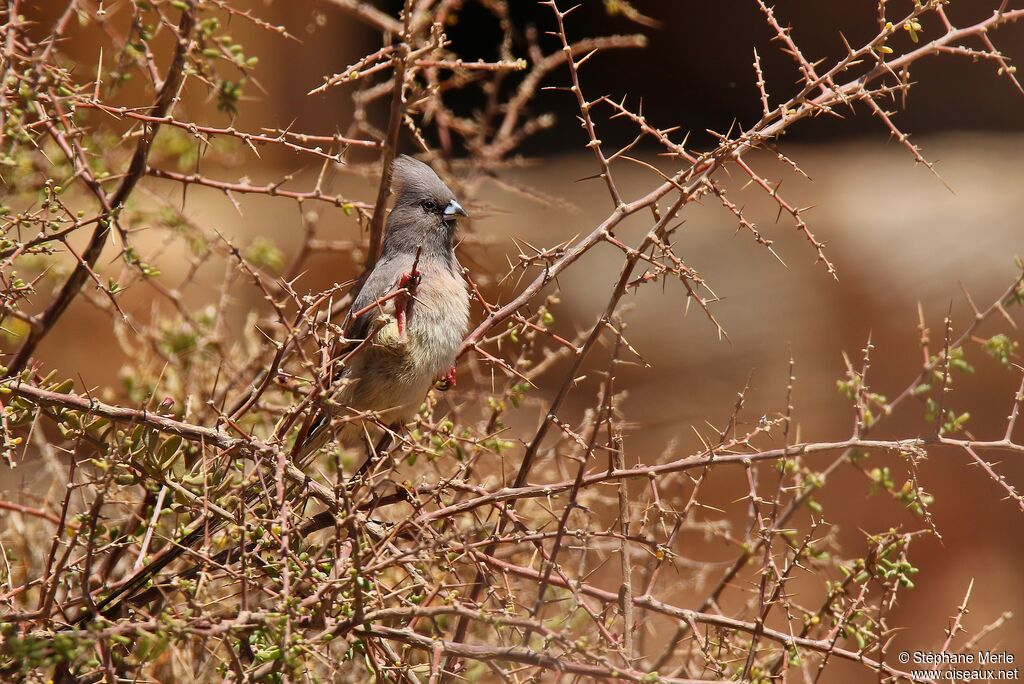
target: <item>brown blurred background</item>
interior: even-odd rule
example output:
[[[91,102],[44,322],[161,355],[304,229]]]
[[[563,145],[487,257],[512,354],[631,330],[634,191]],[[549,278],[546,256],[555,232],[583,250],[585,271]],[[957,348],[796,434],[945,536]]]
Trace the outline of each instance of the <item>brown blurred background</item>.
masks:
[[[688,207],[675,244],[721,298],[714,310],[732,342],[721,341],[696,307],[684,318],[681,287],[649,288],[628,299],[628,337],[653,368],[628,373],[626,416],[641,425],[626,440],[631,459],[654,461],[674,438],[680,452],[697,444],[690,425],[725,424],[738,391],[752,377],[746,415],[749,423],[784,407],[788,357],[796,359],[796,412],[802,439],[842,439],[849,436],[854,416],[834,385],[844,374],[842,351],[857,360],[869,335],[875,347],[869,380],[876,391],[892,397],[913,380],[921,363],[916,314],[921,304],[934,341],[941,338],[942,319],[950,308],[958,331],[970,320],[963,288],[983,307],[996,299],[1016,274],[1012,255],[1024,252],[1024,169],[1024,98],[992,66],[949,56],[922,61],[910,74],[917,82],[897,120],[936,165],[951,191],[888,137],[883,124],[863,110],[796,126],[782,148],[813,180],[802,179],[766,155],[752,155],[752,165],[772,180],[785,179],[782,190],[793,205],[816,207],[804,216],[838,269],[838,282],[828,276],[801,235],[777,215],[773,201],[734,178],[730,195],[774,242],[785,267],[737,227],[734,218],[714,202]],[[636,2],[637,8],[663,23],[651,30],[605,14],[602,3],[588,2],[569,24],[573,36],[643,32],[651,38],[648,50],[599,54],[583,71],[586,92],[643,99],[645,115],[658,126],[681,125],[698,149],[712,140],[704,131],[755,122],[761,113],[752,66],[752,47],[760,51],[771,94],[779,100],[792,94],[797,71],[775,43],[754,3]],[[917,541],[911,555],[922,569],[915,590],[903,593],[890,622],[907,627],[891,648],[936,648],[972,577],[976,581],[967,631],[975,631],[1008,610],[1024,617],[1024,527],[1015,505],[960,452],[935,450],[919,472],[922,486],[937,497],[932,513],[944,540]],[[277,125],[313,134],[344,130],[350,115],[344,88],[309,97],[305,93],[376,46],[374,35],[327,2],[253,2],[255,12],[299,37],[300,43],[286,41],[239,22],[235,37],[262,61],[256,75],[267,94],[244,109],[236,124],[244,130]],[[546,92],[533,107],[557,113],[559,123],[522,149],[533,161],[507,177],[573,203],[575,210],[546,206],[485,183],[471,202],[471,231],[489,242],[485,256],[470,264],[478,274],[503,273],[517,237],[547,247],[592,229],[611,209],[603,187],[583,179],[596,172],[575,119],[574,101],[563,93]],[[849,556],[863,555],[864,532],[923,524],[885,495],[868,496],[869,482],[853,469],[843,469],[818,498]],[[875,4],[784,0],[775,9],[810,59],[841,56],[840,30],[854,46],[876,32]],[[257,235],[270,237],[287,252],[298,244],[298,209],[286,199],[241,197],[242,215],[219,193],[192,188],[187,213],[243,243]],[[80,374],[89,385],[113,384],[122,361],[103,315],[79,301],[59,327],[88,334],[52,334],[40,352],[47,364]],[[972,351],[977,373],[959,382],[950,407],[971,412],[970,431],[980,438],[1000,438],[1020,376]],[[590,325],[605,303],[621,259],[612,249],[599,249],[559,279],[562,305],[556,327],[568,335]],[[206,169],[219,179],[264,182],[297,171],[296,186],[310,187],[316,166],[276,148],[264,148],[260,159],[244,154],[238,168]],[[499,34],[493,19],[470,3],[449,34],[462,57],[493,59]],[[728,507],[742,526],[743,510],[732,503],[747,493],[739,473],[722,471],[708,484],[706,504]],[[351,259],[323,255],[298,286],[316,290],[355,273]],[[683,540],[681,554],[699,562],[730,559],[734,550],[694,537]],[[647,192],[658,180],[650,171],[625,164],[616,179],[628,198]],[[884,426],[881,437],[912,437],[927,430],[916,408]],[[1024,621],[1017,619],[989,640],[1024,659]],[[327,213],[319,231],[324,239],[358,237],[358,228],[339,213]],[[520,1],[512,3],[517,26],[547,28],[548,10]],[[334,189],[372,202],[370,182],[342,174]],[[964,2],[949,8],[957,26],[984,15],[989,3]],[[1011,55],[1024,56],[1024,32],[1015,26],[993,37]],[[1024,488],[1024,463],[1008,455],[998,469],[1019,490]],[[228,118],[192,103],[187,118],[225,126]],[[97,50],[83,37],[65,48],[89,65]],[[680,574],[680,602],[703,596],[706,590]],[[602,138],[610,145],[633,137],[627,126],[602,127]],[[906,475],[903,461],[875,455],[870,462]],[[634,239],[647,227],[637,219],[620,232]],[[186,275],[165,262],[160,265],[170,283]],[[470,93],[455,104],[467,113],[479,104]],[[46,2],[26,3],[48,25]],[[218,274],[210,274],[206,302],[217,296]],[[978,333],[984,338],[1007,327],[995,320]],[[638,154],[668,170],[652,148]],[[170,185],[148,180],[156,192],[179,193]],[[547,84],[562,84],[567,74],[560,70]],[[192,290],[193,305],[205,303],[202,291]],[[510,298],[511,284],[491,295]],[[140,314],[150,303],[141,299],[132,304]],[[941,29],[926,22],[924,38]],[[378,5],[394,12],[400,2]],[[582,404],[565,412],[578,417]]]

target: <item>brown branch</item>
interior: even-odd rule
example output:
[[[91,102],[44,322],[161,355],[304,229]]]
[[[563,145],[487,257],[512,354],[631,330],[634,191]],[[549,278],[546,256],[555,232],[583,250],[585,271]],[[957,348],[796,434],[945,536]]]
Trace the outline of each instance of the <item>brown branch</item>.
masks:
[[[108,221],[100,221],[78,263],[59,293],[40,318],[40,325],[30,331],[8,368],[7,375],[16,375],[24,369],[39,343],[53,328],[84,285],[106,244],[112,222],[145,172],[152,143],[159,130],[159,124],[153,123],[140,139],[127,171],[114,195],[108,198],[96,183],[89,184],[102,206]],[[177,30],[177,40],[173,58],[163,81],[160,85],[156,101],[153,107],[154,116],[160,119],[169,113],[176,99],[184,78],[186,58],[191,44],[191,36],[195,21],[196,10],[190,1],[187,9],[183,10]]]
[[[364,212],[371,208],[368,204],[348,200],[343,197],[326,194],[318,187],[310,191],[299,191],[287,190],[279,187],[292,179],[286,178],[278,182],[261,185],[255,185],[247,181],[235,182],[220,181],[196,174],[185,174],[151,167],[146,170],[147,175],[187,185],[193,184],[212,188],[223,192],[230,197],[230,193],[266,195],[272,197],[282,197],[302,202],[310,201],[323,202],[337,207]]]
[[[403,46],[394,58],[394,83],[386,138],[383,147],[381,177],[369,227],[369,242],[364,268],[365,272],[369,272],[378,259],[382,244],[385,221],[385,206],[391,188],[392,170],[393,163],[397,155],[398,139],[405,110],[405,81],[407,49]]]
[[[382,32],[397,35],[401,33],[403,29],[402,23],[369,3],[358,0],[325,0],[329,3],[351,14],[361,21]]]

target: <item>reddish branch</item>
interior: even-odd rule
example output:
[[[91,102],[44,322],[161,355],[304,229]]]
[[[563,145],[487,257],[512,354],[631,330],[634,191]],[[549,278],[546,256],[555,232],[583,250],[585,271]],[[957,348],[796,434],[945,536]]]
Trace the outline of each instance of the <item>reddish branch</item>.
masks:
[[[4,222],[19,237],[0,254],[10,263],[30,250],[48,250],[82,227],[98,224],[72,275],[44,314],[34,318],[4,300],[4,310],[33,328],[11,368],[15,375],[89,278],[104,287],[94,266],[122,209],[142,175],[234,193],[292,199],[303,212],[304,239],[284,281],[299,273],[315,250],[353,251],[355,244],[316,236],[321,209],[333,205],[353,211],[369,230],[368,267],[379,253],[393,161],[404,129],[424,149],[435,131],[448,166],[458,170],[468,196],[484,177],[505,185],[509,154],[527,137],[551,125],[550,117],[530,111],[544,78],[564,63],[584,134],[613,207],[607,217],[578,240],[521,254],[510,276],[540,270],[509,302],[491,304],[473,283],[485,317],[464,341],[461,352],[476,351],[486,367],[471,366],[481,388],[491,367],[500,368],[486,406],[450,404],[451,423],[424,415],[349,480],[340,455],[325,449],[321,472],[299,456],[314,407],[331,396],[330,349],[348,300],[338,287],[311,297],[249,263],[245,251],[224,240],[207,252],[229,263],[215,317],[224,319],[236,278],[249,281],[272,315],[256,324],[265,344],[235,363],[229,330],[220,319],[198,338],[194,373],[165,349],[161,330],[142,329],[143,345],[182,387],[200,387],[180,420],[143,408],[124,408],[21,374],[2,381],[1,454],[11,454],[12,416],[36,405],[75,442],[60,514],[0,500],[3,509],[58,526],[47,559],[2,600],[39,590],[37,610],[10,615],[34,638],[41,623],[112,608],[92,595],[123,592],[135,606],[166,598],[163,616],[177,609],[170,594],[181,589],[187,609],[167,620],[114,619],[89,629],[101,677],[117,678],[109,637],[162,633],[224,640],[225,664],[236,679],[262,679],[281,671],[282,660],[252,653],[254,632],[272,627],[283,643],[358,642],[362,663],[376,676],[417,681],[416,662],[434,684],[461,673],[458,661],[469,657],[505,677],[523,667],[592,678],[681,682],[749,679],[757,669],[780,676],[794,653],[814,653],[818,676],[832,658],[856,663],[886,678],[910,677],[887,664],[888,610],[899,588],[880,573],[834,582],[820,606],[799,607],[790,580],[812,564],[824,523],[815,516],[804,539],[783,537],[818,486],[807,486],[811,473],[823,483],[858,453],[889,452],[906,456],[914,492],[920,493],[916,461],[925,450],[964,454],[1023,512],[1024,498],[991,461],[995,454],[1024,454],[1014,430],[1024,399],[1024,380],[1010,403],[1007,428],[993,440],[944,433],[944,394],[930,433],[903,440],[870,438],[870,429],[932,382],[948,388],[955,351],[981,323],[1023,296],[1020,279],[955,338],[948,323],[940,351],[926,357],[913,384],[872,417],[866,351],[862,369],[849,368],[856,422],[849,439],[797,443],[792,434],[792,364],[785,412],[742,433],[743,391],[728,422],[687,455],[627,455],[614,377],[631,347],[616,316],[627,293],[649,283],[676,277],[721,332],[710,307],[715,295],[672,245],[677,215],[697,199],[711,194],[758,243],[775,253],[769,241],[724,189],[719,172],[735,167],[789,216],[829,272],[835,271],[801,209],[781,196],[778,185],[746,162],[745,153],[770,144],[796,122],[862,101],[919,162],[927,163],[880,103],[908,88],[905,69],[926,55],[942,53],[985,59],[1019,85],[990,31],[1024,15],[1005,8],[971,27],[956,30],[935,1],[916,5],[903,22],[935,11],[946,33],[888,62],[882,47],[904,24],[887,24],[882,2],[877,36],[826,68],[807,59],[772,7],[759,2],[766,21],[802,75],[796,95],[772,107],[758,53],[753,63],[763,118],[745,131],[718,136],[717,148],[699,155],[620,101],[585,97],[579,71],[598,49],[641,47],[642,35],[568,40],[567,12],[550,3],[560,50],[544,56],[534,33],[526,33],[528,63],[517,58],[505,3],[485,3],[505,32],[495,62],[463,63],[444,34],[461,3],[407,0],[401,22],[359,0],[330,2],[385,34],[384,45],[323,86],[359,83],[352,126],[344,135],[314,136],[283,129],[254,133],[175,120],[170,112],[186,71],[194,11],[182,13],[174,57],[151,108],[112,107],[94,98],[44,88],[30,130],[50,137],[101,206],[95,219],[60,215],[64,229],[45,232],[45,210]],[[151,142],[162,124],[198,137],[230,136],[251,147],[273,143],[320,159],[324,164],[313,191],[284,190],[284,183],[231,182],[148,167]],[[606,242],[622,255],[620,271],[597,321],[577,335],[560,336],[540,314],[537,298],[584,254]],[[719,537],[738,551],[695,611],[657,599],[654,594],[672,564],[706,574],[709,566],[677,556],[679,535],[693,528]],[[75,107],[94,109],[144,125],[127,171],[110,180],[92,175],[82,130],[70,121]],[[747,520],[739,533],[693,522],[707,474],[726,466],[743,470]],[[325,193],[343,147],[379,148],[383,172],[372,205]],[[523,447],[517,472],[507,473],[507,407],[561,361],[564,374],[545,401],[528,396],[544,417]],[[564,414],[607,330],[615,342],[602,390],[576,425]],[[635,199],[624,197],[612,177],[618,161],[637,163],[658,178],[652,190]],[[186,439],[186,475],[143,466],[164,435]],[[188,535],[145,556],[159,535],[169,496],[189,514]],[[601,144],[595,115],[608,111],[636,130],[635,140],[614,152]],[[653,614],[672,620],[676,632],[657,656],[634,624]],[[486,101],[472,118],[454,115],[445,94],[469,84],[481,84]],[[157,74],[149,40],[97,18],[116,46],[139,38],[144,49],[131,60],[143,73]],[[149,494],[131,503],[129,522],[106,542],[115,496],[141,483]],[[28,73],[10,66],[32,53],[17,23],[9,20],[4,47],[4,75]],[[717,614],[727,589],[741,584],[749,567],[756,576],[739,618]],[[597,585],[591,558],[618,553],[619,593]],[[645,139],[656,142],[677,168],[669,174],[628,155]],[[153,291],[176,307],[182,327],[202,328],[176,288],[153,282]],[[237,616],[207,619],[203,601],[229,588]],[[78,469],[92,449],[103,466],[128,469],[136,480],[119,490],[108,468]],[[871,543],[864,564],[907,543],[913,532]],[[110,434],[145,427],[145,451],[131,453]],[[598,531],[591,516],[618,492],[618,520]],[[394,463],[420,456],[421,484],[399,479]],[[233,471],[237,456],[246,459],[244,475],[222,496],[215,475]],[[843,640],[868,619],[878,637],[857,648]],[[366,310],[395,298],[399,317],[416,284],[413,279]],[[105,419],[113,425],[81,432],[69,411]],[[72,1],[42,53],[47,59],[74,15]],[[646,232],[630,240],[622,222],[650,211]],[[390,97],[386,126],[377,131],[366,110]],[[186,552],[197,565],[161,577],[157,574]],[[217,7],[269,30],[282,31],[216,0]],[[128,548],[139,555],[127,578],[116,575]],[[462,412],[479,408],[484,428],[469,429]],[[942,648],[962,630],[965,597]],[[689,487],[684,508],[676,511],[666,495]],[[506,482],[483,481],[495,458]],[[449,160],[461,135],[469,160]],[[548,626],[556,604],[572,622]],[[867,62],[867,73],[843,82],[851,67]],[[782,446],[761,446],[781,424]],[[278,607],[273,614],[249,609],[263,599]],[[535,472],[551,452],[552,474]],[[34,79],[52,75],[50,63],[37,67]],[[206,253],[189,263],[193,273],[209,259]],[[20,236],[25,224],[41,231],[35,238]],[[111,196],[102,189],[112,179],[120,183]],[[510,72],[529,66],[517,85]],[[921,519],[935,532],[926,504]],[[576,641],[577,630],[601,641]],[[191,593],[197,576],[206,595]],[[826,468],[810,470],[827,453]],[[678,672],[659,672],[672,661]]]
[[[111,226],[138,182],[147,170],[147,162],[152,143],[159,130],[159,124],[152,123],[140,138],[126,173],[114,194],[108,197],[96,182],[86,182],[102,206],[106,220],[99,223],[78,263],[56,297],[40,318],[38,326],[31,329],[15,357],[8,366],[8,375],[18,374],[24,369],[39,343],[53,328],[84,285],[106,245]],[[157,120],[167,116],[176,100],[184,78],[186,59],[192,40],[192,32],[196,19],[196,10],[189,0],[188,8],[182,11],[177,30],[175,50],[166,75],[158,88],[158,94],[152,111]],[[77,155],[71,158],[80,174],[88,174],[88,168]],[[53,98],[53,105],[58,108],[57,99]],[[72,131],[68,127],[66,133],[70,135]],[[67,118],[61,116],[66,126]]]

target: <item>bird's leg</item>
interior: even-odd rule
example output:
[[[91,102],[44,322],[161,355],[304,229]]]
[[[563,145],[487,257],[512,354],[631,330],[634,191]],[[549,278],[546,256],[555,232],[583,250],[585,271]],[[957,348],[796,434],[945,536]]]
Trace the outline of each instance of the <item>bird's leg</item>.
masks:
[[[452,365],[445,375],[440,379],[438,381],[435,388],[440,391],[447,391],[453,388],[457,385],[456,366]]]

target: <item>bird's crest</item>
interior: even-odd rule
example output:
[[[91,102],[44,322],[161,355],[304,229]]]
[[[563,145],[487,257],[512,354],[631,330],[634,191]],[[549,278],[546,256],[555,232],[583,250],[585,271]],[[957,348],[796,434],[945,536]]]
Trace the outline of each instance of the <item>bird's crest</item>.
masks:
[[[441,198],[451,197],[451,193],[447,186],[429,165],[404,154],[398,156],[394,161],[392,167],[392,188],[395,195],[400,196],[408,195]]]

